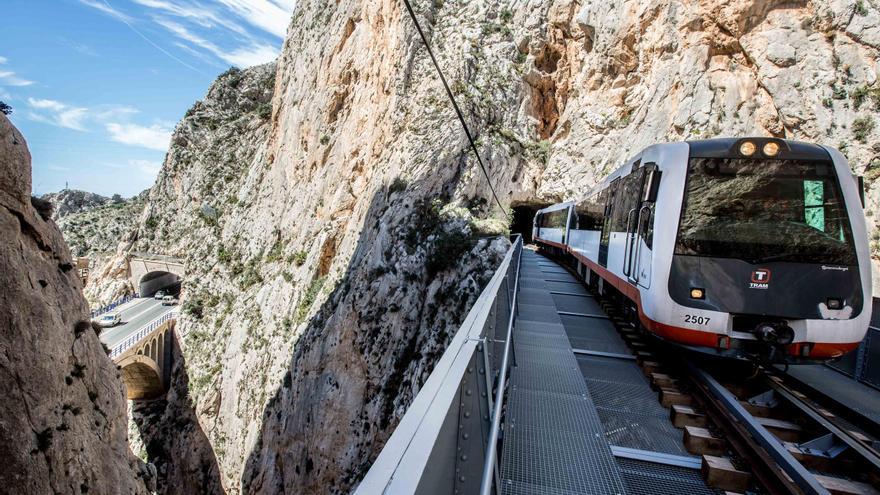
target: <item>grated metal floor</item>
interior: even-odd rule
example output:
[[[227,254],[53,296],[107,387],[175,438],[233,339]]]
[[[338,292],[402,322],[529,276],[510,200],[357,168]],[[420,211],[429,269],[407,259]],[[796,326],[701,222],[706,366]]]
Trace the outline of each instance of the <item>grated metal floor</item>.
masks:
[[[624,482],[604,434],[603,427],[567,338],[564,327],[549,292],[551,284],[544,280],[571,276],[557,268],[539,266],[537,261],[546,259],[529,250],[524,250],[520,277],[519,310],[515,331],[514,347],[516,364],[511,373],[507,416],[504,428],[504,446],[501,462],[501,484],[503,494],[621,494],[625,492]]]
[[[682,443],[682,433],[670,424],[667,410],[661,406],[636,362],[614,358],[572,354],[572,348],[623,354],[631,354],[611,322],[605,319],[558,314],[562,312],[603,315],[601,308],[574,276],[552,261],[529,250],[524,250],[520,275],[519,311],[515,328],[514,350],[516,367],[512,368],[501,465],[503,494],[654,494],[711,494],[697,470],[614,457],[610,445],[686,456]]]

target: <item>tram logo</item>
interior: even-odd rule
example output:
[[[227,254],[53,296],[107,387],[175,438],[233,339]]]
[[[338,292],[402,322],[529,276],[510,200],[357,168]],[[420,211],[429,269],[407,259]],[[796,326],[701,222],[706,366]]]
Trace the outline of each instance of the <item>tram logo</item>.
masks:
[[[770,270],[766,269],[757,269],[752,272],[751,277],[751,282],[749,287],[753,289],[768,289],[770,280],[771,274]]]

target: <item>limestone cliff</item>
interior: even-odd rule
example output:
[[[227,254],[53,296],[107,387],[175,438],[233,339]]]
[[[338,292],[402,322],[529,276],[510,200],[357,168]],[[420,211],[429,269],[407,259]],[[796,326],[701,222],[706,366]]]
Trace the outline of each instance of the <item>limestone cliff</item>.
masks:
[[[4,267],[0,274],[0,329],[0,395],[0,456],[3,460],[0,481],[3,493],[146,493],[154,486],[153,470],[136,459],[127,448],[125,398],[119,373],[107,357],[89,320],[89,313],[67,248],[57,227],[51,219],[51,204],[31,197],[31,163],[25,140],[4,115],[0,115],[0,263]]]
[[[199,472],[206,485],[232,493],[346,493],[362,475],[383,444],[506,247],[497,237],[508,221],[495,205],[410,20],[398,0],[299,1],[278,64],[224,74],[178,126],[167,158],[136,231],[134,249],[186,257],[182,360],[169,403],[138,418],[146,429],[173,420],[175,408],[189,409],[210,448],[189,448],[186,441],[156,438],[158,455],[172,456],[191,468],[159,473],[162,490],[174,492],[187,474]],[[879,136],[874,121],[880,100],[877,61],[880,44],[880,14],[870,1],[572,1],[556,0],[443,2],[423,0],[414,3],[487,162],[492,183],[506,206],[576,199],[629,155],[652,143],[728,135],[769,135],[827,143],[845,149],[855,169],[871,179],[868,211],[875,241],[880,237],[872,216],[880,201]],[[199,470],[208,455],[215,457],[217,469]]]

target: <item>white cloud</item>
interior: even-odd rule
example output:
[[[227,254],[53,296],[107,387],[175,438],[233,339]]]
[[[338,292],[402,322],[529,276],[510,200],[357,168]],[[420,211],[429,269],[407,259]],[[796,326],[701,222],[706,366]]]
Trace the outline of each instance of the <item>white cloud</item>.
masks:
[[[181,24],[162,18],[155,18],[155,21],[181,39],[206,50],[227,63],[241,67],[245,67],[270,62],[277,57],[278,51],[275,47],[262,43],[253,41],[247,46],[228,51],[221,48],[214,43],[191,31]]]
[[[216,11],[198,3],[189,4],[185,4],[178,2],[174,3],[164,0],[133,0],[134,2],[143,6],[162,11],[167,14],[179,17],[205,28],[212,28],[217,26],[221,26],[240,35],[249,37],[249,35],[243,27],[229,19],[229,16],[219,14]]]
[[[167,126],[160,124],[155,124],[151,126],[142,126],[137,124],[125,123],[109,123],[105,125],[113,140],[125,144],[147,148],[162,151],[166,151],[169,145],[171,136],[173,129]]]
[[[140,113],[139,110],[133,107],[122,105],[107,105],[101,106],[95,111],[95,119],[100,121],[111,122],[111,121],[116,122],[126,119],[133,115]]]
[[[34,110],[27,114],[33,120],[38,121],[65,128],[81,131],[86,131],[85,120],[89,117],[87,108],[73,107],[54,100],[27,98],[28,105]]]
[[[33,82],[19,77],[12,71],[0,71],[0,84],[11,86],[28,86],[34,84]],[[5,57],[0,56],[0,64],[6,64],[9,60]]]
[[[251,24],[279,37],[283,38],[286,34],[287,29],[295,4],[295,0],[218,0],[224,5]]]
[[[128,22],[132,19],[127,15],[115,9],[103,0],[79,0],[81,4],[88,6],[120,20]]]
[[[154,178],[160,170],[162,165],[160,162],[156,162],[147,160],[138,160],[130,160],[129,164],[143,173]]]

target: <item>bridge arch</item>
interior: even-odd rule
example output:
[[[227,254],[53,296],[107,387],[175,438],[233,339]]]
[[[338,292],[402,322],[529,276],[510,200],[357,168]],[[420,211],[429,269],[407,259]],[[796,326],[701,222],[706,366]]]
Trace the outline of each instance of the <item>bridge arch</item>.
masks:
[[[127,395],[127,399],[148,399],[157,397],[164,393],[164,387],[161,369],[156,361],[149,356],[141,354],[131,354],[121,359],[117,364],[122,370],[122,377],[126,387]]]

